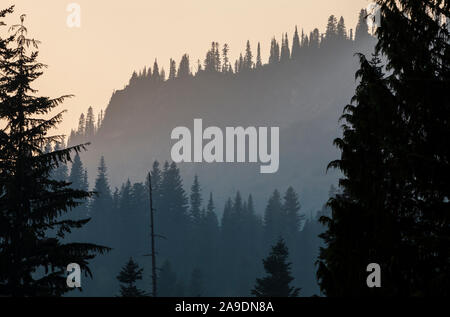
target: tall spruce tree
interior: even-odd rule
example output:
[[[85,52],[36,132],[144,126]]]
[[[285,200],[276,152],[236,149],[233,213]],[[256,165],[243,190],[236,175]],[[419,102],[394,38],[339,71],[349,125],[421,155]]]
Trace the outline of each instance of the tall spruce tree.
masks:
[[[80,115],[79,122],[77,132],[77,136],[80,138],[84,138],[85,136],[85,127],[86,121],[85,116],[83,113]]]
[[[213,199],[212,193],[211,192],[208,202],[204,217],[203,218],[200,232],[201,234],[201,238],[200,243],[203,254],[202,256],[205,268],[209,271],[214,271],[215,262],[218,252],[217,253],[219,234],[219,224],[217,216]]]
[[[257,49],[256,66],[255,64],[256,68],[258,68],[262,67],[262,62],[261,51],[261,47],[260,42],[258,42]]]
[[[226,73],[230,72],[230,68],[229,53],[229,46],[226,42],[223,46],[222,51],[222,62],[223,60],[222,68],[222,72]]]
[[[167,79],[171,80],[175,79],[177,75],[176,74],[176,64],[175,60],[171,59],[170,60],[170,65],[169,74],[169,78]]]
[[[328,43],[334,43],[337,37],[337,22],[338,24],[336,17],[333,15],[331,15],[328,20],[328,24],[327,22],[325,37]]]
[[[323,236],[327,246],[321,250],[318,274],[321,289],[327,295],[365,295],[369,294],[415,296],[437,295],[446,296],[450,295],[449,278],[450,251],[448,247],[448,238],[450,234],[449,194],[448,177],[449,171],[450,140],[439,137],[450,133],[448,121],[450,106],[448,97],[449,67],[449,1],[406,1],[380,0],[381,24],[377,31],[378,42],[376,51],[386,58],[385,68],[376,56],[371,62],[360,56],[361,66],[357,74],[360,80],[352,105],[348,106],[343,117],[346,121],[343,138],[334,141],[342,152],[341,159],[329,165],[340,169],[346,175],[340,182],[342,192],[330,199],[332,217],[322,217],[322,221],[329,227]],[[370,263],[377,263],[381,265],[383,287],[378,289],[367,289],[365,267]]]
[[[300,209],[300,205],[297,193],[295,191],[292,187],[289,187],[284,197],[283,206],[282,206],[285,219],[285,223],[286,229],[285,228],[286,241],[289,246],[293,246],[298,233],[300,229],[301,223],[304,217],[299,214]]]
[[[273,246],[270,254],[263,262],[265,270],[268,276],[256,279],[256,284],[251,294],[257,297],[298,297],[301,289],[290,286],[294,279],[291,275],[291,263],[287,262],[289,254],[288,250],[282,238],[280,239],[277,244]]]
[[[370,37],[369,36],[369,31],[367,21],[367,11],[364,9],[362,9],[359,14],[358,21],[358,23],[355,30],[355,42],[360,42],[365,40]]]
[[[343,151],[341,160],[331,163],[329,167],[336,167],[343,171],[346,178],[339,181],[343,192],[331,198],[329,204],[332,210],[332,217],[321,217],[321,222],[328,226],[328,230],[321,236],[326,244],[320,253],[318,271],[319,282],[322,292],[329,296],[342,296],[346,295],[361,296],[365,294],[373,294],[376,290],[367,288],[366,279],[366,268],[369,263],[377,263],[382,265],[383,279],[383,288],[377,292],[393,291],[393,288],[402,287],[400,283],[394,283],[396,272],[394,271],[395,259],[389,260],[390,255],[400,252],[399,240],[400,236],[395,233],[399,231],[394,218],[390,215],[392,206],[385,205],[389,188],[390,176],[383,163],[389,161],[390,151],[386,144],[384,135],[395,118],[392,97],[377,58],[370,62],[360,55],[361,67],[357,74],[360,79],[360,83],[353,101],[357,106],[349,105],[343,117],[348,122],[344,127],[344,138],[335,140],[336,145]],[[401,131],[396,129],[391,132],[400,135]],[[362,164],[372,167],[360,169]]]
[[[74,230],[86,224],[89,220],[79,220],[61,219],[62,215],[69,213],[80,201],[91,195],[85,191],[68,188],[68,182],[51,179],[51,173],[54,168],[71,160],[71,153],[83,150],[84,146],[80,145],[62,150],[45,153],[41,150],[47,142],[55,143],[61,141],[60,137],[48,135],[49,130],[56,127],[62,118],[62,112],[43,120],[41,115],[49,115],[67,96],[54,99],[36,96],[37,91],[30,86],[40,77],[45,66],[37,61],[38,53],[38,41],[26,38],[27,30],[24,24],[25,15],[21,15],[21,24],[14,25],[10,28],[12,35],[0,40],[0,103],[1,107],[0,118],[7,125],[1,130],[0,157],[0,259],[0,296],[60,296],[70,290],[66,284],[66,268],[69,263],[77,263],[86,274],[92,275],[87,262],[100,253],[107,252],[107,248],[85,243],[63,243],[64,238]],[[12,8],[0,11],[0,19],[12,12]]]
[[[347,30],[345,24],[344,18],[341,16],[337,25],[337,36],[338,40],[342,41],[347,39]]]
[[[215,211],[215,207],[212,192],[209,198],[205,215],[203,221],[203,237],[205,241],[210,247],[207,252],[210,253],[216,245],[219,234],[219,225],[217,215]]]
[[[277,238],[284,235],[285,223],[285,217],[283,217],[283,209],[280,192],[276,189],[269,199],[264,215],[264,244],[269,245],[274,244]]]
[[[126,183],[122,185],[120,193],[120,199],[119,204],[121,212],[121,216],[126,218],[128,219],[133,207],[132,196],[133,198],[132,192],[132,188],[131,181],[128,179]]]
[[[136,287],[136,282],[142,279],[143,269],[139,267],[139,265],[131,257],[126,265],[122,269],[118,276],[117,275],[117,280],[121,283],[120,288],[120,293],[121,297],[142,297],[148,295],[142,290]]]
[[[184,54],[180,62],[178,72],[177,74],[178,78],[185,78],[190,76],[191,75],[190,66],[189,56],[186,54]]]
[[[273,38],[271,42],[270,54],[269,59],[269,64],[274,64],[279,62],[280,58],[280,52],[279,45],[275,38]]]
[[[98,174],[95,183],[94,191],[96,194],[92,201],[91,207],[94,212],[101,212],[99,213],[109,212],[112,208],[112,200],[111,191],[107,175],[107,168],[105,162],[104,156],[101,156],[100,163],[98,167]]]
[[[296,25],[293,39],[292,49],[291,56],[292,54],[292,59],[297,59],[299,58],[301,46],[300,45],[300,40],[297,27]]]
[[[88,140],[92,138],[94,136],[95,132],[95,119],[93,109],[92,107],[89,107],[87,113],[86,117],[85,130],[85,136]]]
[[[290,58],[290,53],[289,42],[287,32],[286,34],[282,36],[282,43],[280,59],[281,62],[285,62],[289,60]]]
[[[160,81],[161,78],[158,64],[157,59],[155,59],[153,67],[152,79],[155,81]]]
[[[152,188],[152,194],[153,206],[154,210],[158,210],[159,206],[161,202],[161,191],[162,173],[160,168],[160,164],[158,161],[154,161],[151,172],[150,171],[151,176]],[[148,177],[146,180],[146,185],[147,193],[149,190]]]
[[[195,176],[193,185],[191,186],[190,203],[191,206],[190,211],[191,217],[193,222],[195,226],[199,226],[203,217],[201,210],[202,202],[201,192],[201,188],[198,180],[198,176]]]
[[[320,45],[320,33],[318,29],[316,28],[311,32],[309,44],[312,49],[318,49]]]
[[[253,68],[253,56],[251,48],[250,42],[248,39],[246,46],[246,50],[244,60],[244,69],[248,70]]]
[[[167,240],[162,240],[160,244],[170,255],[171,262],[175,265],[187,257],[188,250],[184,247],[186,238],[188,234],[191,224],[188,212],[188,198],[184,189],[182,179],[178,168],[174,162],[170,164],[166,162],[162,172],[161,191],[161,201],[155,213],[155,220],[158,224],[158,233],[167,238]]]
[[[71,187],[74,189],[81,190],[85,187],[84,180],[84,175],[85,171],[80,157],[78,153],[77,152],[72,162],[71,171],[69,177],[69,183],[71,183]]]

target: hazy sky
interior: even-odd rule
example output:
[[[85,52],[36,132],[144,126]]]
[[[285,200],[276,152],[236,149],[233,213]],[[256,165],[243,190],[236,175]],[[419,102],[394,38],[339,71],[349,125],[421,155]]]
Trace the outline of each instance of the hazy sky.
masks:
[[[288,32],[290,41],[296,24],[308,33],[316,26],[323,33],[329,15],[344,16],[348,30],[355,27],[360,9],[366,7],[372,1],[366,0],[193,0],[132,0],[122,1],[100,0],[80,0],[76,1],[54,0],[2,0],[1,9],[11,4],[16,4],[15,15],[6,22],[11,23],[18,23],[20,14],[27,14],[26,23],[30,36],[40,40],[40,61],[46,63],[49,67],[36,86],[42,94],[53,96],[64,94],[75,94],[75,98],[64,103],[62,108],[70,110],[61,126],[62,132],[67,133],[76,126],[79,115],[92,105],[96,113],[106,107],[114,89],[122,89],[129,79],[133,70],[141,69],[145,66],[152,66],[155,57],[167,71],[169,58],[173,58],[178,62],[185,52],[191,56],[191,65],[196,66],[197,59],[203,59],[212,41],[230,44],[232,61],[244,50],[246,41],[250,40],[255,52],[256,44],[260,40],[264,61],[267,57],[271,38],[275,36],[280,40],[282,32]],[[68,28],[66,22],[68,14],[66,10],[68,3],[77,2],[81,7],[81,28]],[[6,28],[2,28],[1,33],[5,35]]]

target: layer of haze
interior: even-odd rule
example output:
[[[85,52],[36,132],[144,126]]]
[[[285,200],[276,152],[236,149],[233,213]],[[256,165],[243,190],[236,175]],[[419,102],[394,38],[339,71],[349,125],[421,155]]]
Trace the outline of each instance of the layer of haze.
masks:
[[[324,32],[328,15],[344,16],[348,30],[355,27],[360,9],[368,6],[370,0],[230,0],[226,1],[208,0],[157,0],[147,1],[139,0],[117,1],[97,0],[93,1],[81,0],[76,1],[81,7],[81,28],[68,28],[66,24],[67,17],[66,6],[73,1],[47,0],[12,0],[2,1],[1,9],[13,4],[17,5],[14,16],[7,20],[8,24],[19,22],[19,14],[27,14],[26,23],[30,36],[40,40],[40,61],[50,65],[45,74],[36,87],[40,89],[40,93],[54,97],[64,94],[74,94],[76,97],[64,103],[63,108],[69,110],[61,127],[61,132],[66,134],[77,125],[78,116],[92,105],[96,113],[105,108],[114,89],[121,89],[126,85],[133,71],[152,65],[156,57],[167,73],[169,59],[173,58],[178,62],[185,52],[191,56],[191,66],[195,71],[198,58],[203,62],[204,56],[212,41],[230,44],[232,61],[244,50],[246,41],[250,39],[255,53],[256,43],[260,40],[262,46],[263,60],[267,59],[270,41],[274,35],[280,40],[282,32],[288,32],[290,41],[295,25],[309,33],[315,27]],[[3,36],[6,29],[1,30]]]

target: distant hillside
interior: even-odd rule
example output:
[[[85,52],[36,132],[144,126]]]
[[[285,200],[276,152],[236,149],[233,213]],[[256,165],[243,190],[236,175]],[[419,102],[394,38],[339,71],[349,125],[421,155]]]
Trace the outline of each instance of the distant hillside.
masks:
[[[273,39],[269,65],[260,63],[260,52],[252,53],[250,45],[233,67],[220,46],[214,42],[201,68],[193,75],[188,56],[184,56],[179,68],[172,61],[168,79],[155,63],[154,68],[134,73],[127,87],[114,93],[96,133],[87,138],[92,144],[87,153],[83,155],[83,162],[88,166],[91,180],[95,177],[97,164],[101,155],[105,156],[112,185],[118,186],[129,178],[135,181],[142,181],[154,160],[170,160],[170,150],[175,141],[170,139],[171,131],[178,126],[186,126],[192,129],[194,118],[202,118],[205,126],[233,127],[242,126],[280,126],[280,168],[277,174],[263,175],[259,174],[259,164],[199,164],[185,163],[179,165],[185,180],[190,180],[198,174],[206,191],[215,192],[220,207],[224,199],[239,189],[245,194],[252,193],[258,202],[276,187],[284,190],[291,184],[300,194],[303,212],[308,213],[320,209],[327,198],[330,185],[337,182],[337,174],[333,171],[326,173],[327,164],[339,156],[332,144],[333,140],[341,134],[338,121],[344,106],[348,104],[354,92],[355,84],[354,75],[358,65],[354,52],[372,52],[373,40],[367,33],[353,40],[353,32],[342,32],[342,25],[332,25],[325,35],[319,36],[317,29],[308,36],[294,35],[292,46],[284,35],[281,45]],[[87,140],[74,132],[69,143]],[[262,212],[263,205],[255,207]]]

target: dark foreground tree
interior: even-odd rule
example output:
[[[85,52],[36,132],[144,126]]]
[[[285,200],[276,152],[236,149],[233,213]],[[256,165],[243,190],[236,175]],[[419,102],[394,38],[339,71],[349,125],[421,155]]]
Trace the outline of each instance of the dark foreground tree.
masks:
[[[358,106],[347,106],[344,117],[348,123],[344,127],[344,139],[334,141],[343,150],[342,159],[330,164],[331,167],[336,167],[342,170],[347,178],[339,182],[344,191],[331,198],[328,205],[332,208],[332,217],[321,217],[321,221],[328,226],[328,230],[321,235],[327,246],[320,251],[318,271],[319,282],[322,290],[327,296],[359,296],[379,293],[388,295],[395,269],[395,263],[391,263],[390,258],[399,252],[399,229],[392,214],[391,206],[386,204],[389,193],[389,173],[385,165],[391,154],[386,147],[384,136],[387,130],[396,134],[401,132],[389,127],[395,116],[391,93],[383,76],[382,70],[376,57],[370,62],[360,54],[361,65],[358,75],[360,82],[353,100]],[[366,269],[369,263],[382,264],[383,282],[383,289],[371,289],[367,287],[366,279],[368,274]]]
[[[120,293],[122,297],[139,297],[146,296],[146,293],[136,287],[136,283],[138,280],[142,280],[143,269],[139,267],[139,265],[130,258],[126,265],[122,269],[117,278],[120,283],[121,283],[120,288]]]
[[[343,138],[334,141],[342,152],[341,159],[330,165],[342,171],[345,176],[340,182],[342,192],[330,200],[329,204],[332,209],[332,216],[321,219],[329,228],[323,236],[327,246],[320,253],[318,276],[322,291],[328,296],[363,295],[432,296],[450,296],[450,250],[448,246],[450,234],[450,180],[450,138],[442,136],[450,136],[450,101],[448,93],[450,86],[450,62],[449,29],[450,1],[446,0],[380,0],[381,24],[377,31],[377,53],[386,58],[386,66],[382,67],[376,57],[371,63],[361,56],[361,66],[358,75],[361,80],[354,98],[354,104],[347,107],[343,117],[345,121]],[[381,267],[382,288],[369,290],[366,283],[367,274],[366,269],[370,263],[378,263]]]
[[[261,279],[257,279],[255,287],[252,291],[252,295],[259,297],[299,297],[300,288],[291,287],[290,284],[294,279],[291,275],[291,263],[287,262],[289,254],[288,250],[283,240],[281,238],[276,245],[272,247],[272,250],[269,256],[263,260],[264,268],[268,275]]]
[[[62,112],[48,119],[42,119],[63,101],[65,97],[53,99],[35,96],[37,91],[31,88],[31,84],[42,75],[42,71],[45,66],[37,61],[37,41],[25,38],[27,31],[23,24],[25,16],[21,16],[21,24],[12,26],[12,35],[5,40],[0,40],[0,118],[3,127],[0,133],[0,296],[59,296],[71,290],[66,286],[67,264],[78,263],[85,274],[92,275],[87,262],[94,258],[96,254],[106,252],[107,248],[91,244],[71,243],[63,243],[64,236],[85,225],[89,220],[74,221],[62,216],[70,211],[91,194],[81,190],[70,189],[65,181],[52,179],[52,171],[71,160],[71,152],[79,152],[85,146],[77,146],[46,153],[42,150],[45,144],[62,142],[62,136],[49,136],[47,132],[61,122]],[[11,11],[0,11],[0,19]]]

